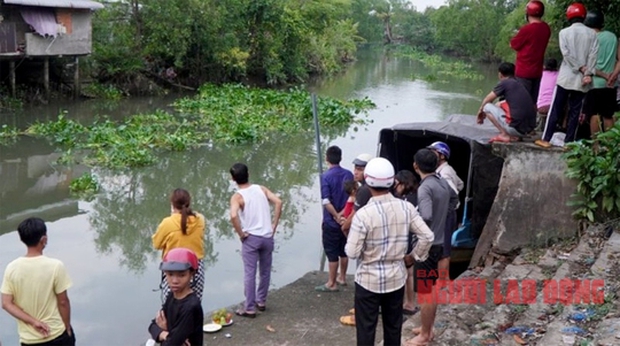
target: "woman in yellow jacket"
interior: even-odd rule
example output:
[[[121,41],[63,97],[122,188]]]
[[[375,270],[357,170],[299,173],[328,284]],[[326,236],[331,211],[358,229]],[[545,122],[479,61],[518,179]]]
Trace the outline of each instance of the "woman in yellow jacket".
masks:
[[[192,290],[202,299],[204,283],[204,244],[205,220],[203,215],[193,211],[190,207],[191,198],[188,191],[179,188],[174,190],[170,198],[171,206],[171,215],[163,219],[156,232],[152,237],[153,245],[155,249],[162,250],[162,259],[172,249],[181,247],[190,249],[196,254],[199,260],[199,267],[191,283]],[[164,300],[170,292],[170,289],[162,272],[162,280],[160,286],[164,295]]]

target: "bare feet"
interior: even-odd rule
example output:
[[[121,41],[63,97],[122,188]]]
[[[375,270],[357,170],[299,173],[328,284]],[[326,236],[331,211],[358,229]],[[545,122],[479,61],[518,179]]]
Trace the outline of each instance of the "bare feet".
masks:
[[[429,344],[432,340],[432,337],[426,338],[422,337],[421,335],[417,335],[417,336],[405,342],[405,346],[425,346]]]
[[[412,332],[413,334],[418,335],[421,333],[421,327],[417,327],[412,330]],[[433,340],[435,335],[434,336],[434,331],[431,331],[430,336],[430,341],[432,341]]]

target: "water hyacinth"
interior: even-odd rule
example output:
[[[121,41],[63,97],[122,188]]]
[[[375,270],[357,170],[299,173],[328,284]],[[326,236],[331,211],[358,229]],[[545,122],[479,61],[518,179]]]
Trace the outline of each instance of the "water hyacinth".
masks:
[[[158,111],[148,114],[138,114],[119,121],[104,118],[96,119],[91,125],[83,125],[61,113],[55,121],[38,122],[30,126],[23,134],[46,138],[63,149],[62,163],[73,163],[78,156],[86,165],[110,168],[120,168],[146,166],[155,162],[157,151],[184,151],[203,145],[216,142],[232,144],[259,141],[269,137],[270,133],[286,133],[291,134],[312,130],[312,106],[310,94],[301,88],[286,90],[259,89],[240,85],[204,85],[196,96],[178,99],[174,104],[175,112]],[[366,119],[360,116],[376,106],[367,98],[347,101],[320,97],[318,103],[320,124],[326,129],[365,123]],[[13,129],[4,128],[5,137],[14,137],[18,132]]]

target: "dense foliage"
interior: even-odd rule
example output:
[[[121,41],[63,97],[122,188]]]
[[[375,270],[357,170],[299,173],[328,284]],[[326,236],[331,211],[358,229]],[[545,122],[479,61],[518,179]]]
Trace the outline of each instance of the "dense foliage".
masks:
[[[255,81],[272,85],[303,82],[312,74],[331,74],[341,71],[347,63],[354,60],[358,45],[362,43],[406,43],[420,52],[443,53],[484,61],[514,60],[514,52],[509,46],[509,40],[525,22],[524,11],[527,0],[447,0],[445,5],[435,9],[414,8],[415,2],[403,0],[126,0],[106,4],[106,8],[96,13],[93,25],[94,51],[87,64],[100,82],[123,84],[144,76],[156,81],[197,86],[204,82]],[[559,30],[566,26],[565,9],[572,0],[543,0],[546,5],[545,19],[552,26],[553,32],[547,56],[560,58],[557,39]],[[600,8],[606,15],[607,29],[618,34],[620,27],[620,3],[616,1],[583,0],[588,8]],[[93,90],[94,94],[110,95],[109,89]]]
[[[205,80],[217,81],[240,80],[248,76],[256,77],[270,84],[276,84],[288,81],[298,82],[304,80],[310,73],[332,73],[342,69],[343,63],[353,59],[358,43],[363,40],[358,35],[357,24],[350,18],[351,0],[292,0],[129,0],[125,2],[107,3],[105,9],[96,13],[93,25],[94,49],[91,65],[101,81],[121,82],[138,74],[144,74],[196,85]]]
[[[265,140],[277,133],[293,134],[312,130],[312,105],[309,93],[299,88],[283,91],[253,88],[229,84],[221,86],[205,85],[196,96],[178,100],[175,104],[175,114],[159,111],[149,114],[140,114],[118,121],[107,118],[98,119],[91,124],[84,125],[61,114],[56,121],[37,122],[26,129],[26,134],[45,138],[62,148],[64,155],[58,160],[62,163],[71,163],[80,160],[91,166],[118,168],[143,166],[153,164],[156,160],[158,151],[182,151],[213,142],[231,143],[256,142]],[[318,98],[319,122],[327,128],[346,127],[353,123],[366,121],[361,117],[369,109],[376,106],[368,99],[345,101],[329,98]],[[5,139],[15,138],[20,133],[6,126],[0,131]]]
[[[616,123],[615,127],[598,135],[595,142],[591,140],[585,140],[568,144],[569,151],[565,155],[568,167],[567,176],[578,181],[577,190],[570,204],[576,207],[575,216],[591,221],[604,221],[620,217],[620,174],[618,170],[620,166],[620,123]]]

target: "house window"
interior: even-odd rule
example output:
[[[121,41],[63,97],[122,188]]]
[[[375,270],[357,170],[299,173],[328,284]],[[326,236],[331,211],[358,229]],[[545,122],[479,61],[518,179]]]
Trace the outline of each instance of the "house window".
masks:
[[[57,9],[56,12],[56,18],[58,23],[65,29],[61,31],[69,36],[72,32],[72,14],[70,10],[64,9]]]

